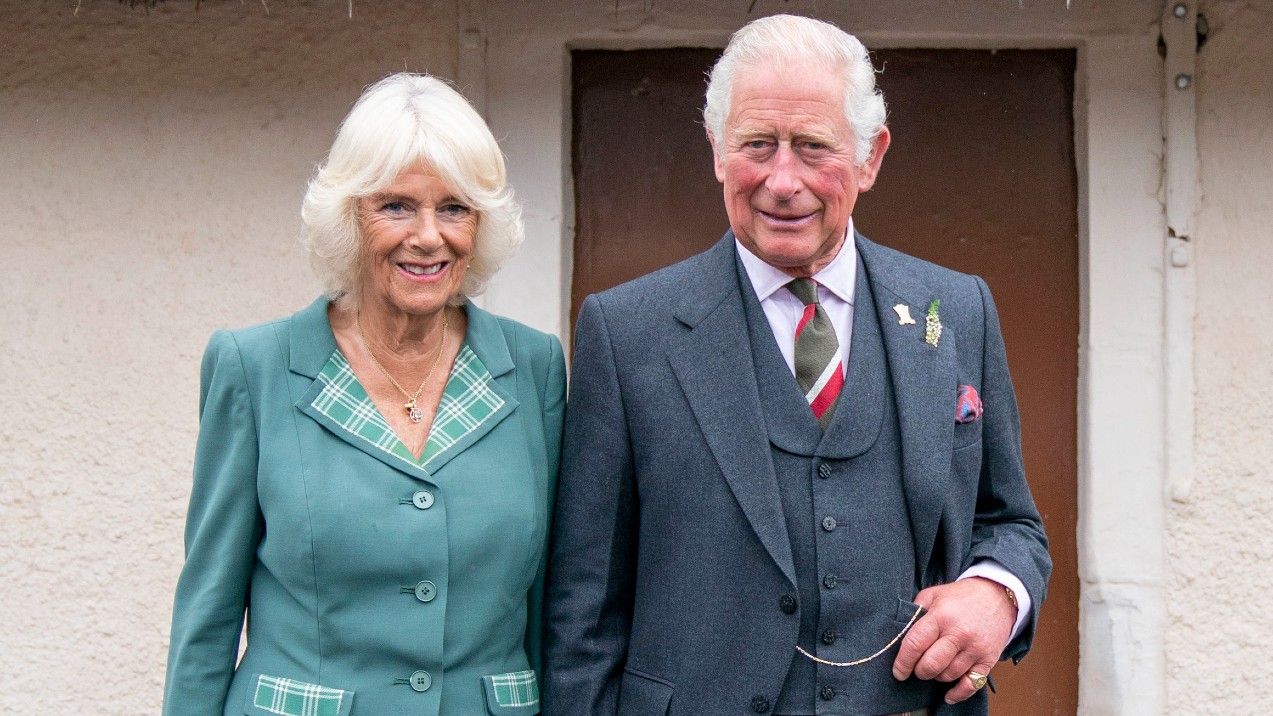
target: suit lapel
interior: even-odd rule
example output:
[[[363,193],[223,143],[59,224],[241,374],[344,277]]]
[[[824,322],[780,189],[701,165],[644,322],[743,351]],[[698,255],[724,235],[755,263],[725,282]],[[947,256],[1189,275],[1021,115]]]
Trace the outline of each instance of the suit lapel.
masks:
[[[753,530],[791,584],[795,585],[795,569],[763,418],[735,258],[734,237],[730,231],[708,253],[701,283],[687,296],[675,314],[685,330],[671,341],[668,358],[710,449]]]
[[[901,438],[903,482],[922,584],[935,542],[951,466],[950,450],[953,443],[954,411],[957,390],[955,336],[953,331],[944,330],[936,347],[926,342],[924,320],[930,301],[940,298],[897,263],[896,257],[858,234],[856,238],[872,293],[894,389]],[[899,304],[908,305],[915,325],[900,325],[894,307]]]

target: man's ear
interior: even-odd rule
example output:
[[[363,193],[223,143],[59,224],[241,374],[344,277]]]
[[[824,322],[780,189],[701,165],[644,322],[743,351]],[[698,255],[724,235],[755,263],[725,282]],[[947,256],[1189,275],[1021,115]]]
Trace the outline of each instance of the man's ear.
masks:
[[[710,146],[711,144],[715,175],[719,183],[724,183],[724,173],[723,160],[717,144],[716,139],[710,129],[706,129],[706,133]]]
[[[873,143],[871,154],[859,168],[858,177],[858,192],[866,192],[873,186],[880,170],[884,156],[891,142],[891,135],[886,125],[880,129]]]

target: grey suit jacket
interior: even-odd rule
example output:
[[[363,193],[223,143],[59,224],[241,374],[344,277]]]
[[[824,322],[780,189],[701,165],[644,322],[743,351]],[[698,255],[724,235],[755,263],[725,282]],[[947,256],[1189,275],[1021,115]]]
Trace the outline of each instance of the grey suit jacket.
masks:
[[[728,232],[714,247],[696,257],[586,299],[579,316],[549,574],[549,602],[545,686],[546,714],[749,714],[779,694],[797,639],[799,618],[780,609],[780,598],[795,591],[795,568],[764,427],[738,277],[733,234]],[[978,558],[993,558],[1021,579],[1032,597],[1033,613],[1003,656],[1020,660],[1029,647],[1051,567],[1044,532],[1025,479],[1020,450],[1018,413],[995,309],[985,282],[874,244],[858,234],[856,241],[877,306],[901,429],[903,482],[922,585],[951,581]],[[974,385],[986,405],[982,419],[959,425],[954,420],[959,384]],[[924,312],[938,298],[943,332],[936,348],[924,341]],[[985,713],[985,694],[938,713]],[[918,325],[900,326],[893,305],[908,304]]]

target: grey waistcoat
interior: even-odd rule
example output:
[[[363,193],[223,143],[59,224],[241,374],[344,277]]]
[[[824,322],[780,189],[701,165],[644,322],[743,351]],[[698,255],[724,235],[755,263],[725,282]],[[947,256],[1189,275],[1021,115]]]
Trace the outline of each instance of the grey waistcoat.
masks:
[[[902,483],[900,433],[877,314],[862,260],[858,258],[852,334],[845,385],[826,433],[821,430],[780,353],[775,338],[740,262],[738,267],[765,422],[795,564],[800,612],[799,645],[821,658],[842,663],[874,654],[896,636],[913,614],[918,580],[913,541]],[[855,667],[822,666],[793,651],[792,664],[774,712],[778,714],[891,714],[920,708],[941,698],[933,684],[912,679],[899,684],[890,674],[896,645],[872,661]]]

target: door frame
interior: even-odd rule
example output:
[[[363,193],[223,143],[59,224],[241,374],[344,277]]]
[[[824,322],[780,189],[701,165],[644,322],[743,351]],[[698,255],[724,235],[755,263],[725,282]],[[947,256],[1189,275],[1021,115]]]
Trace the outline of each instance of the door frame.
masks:
[[[821,17],[853,31],[871,48],[911,47],[941,49],[1074,48],[1076,52],[1074,120],[1079,217],[1079,314],[1078,445],[1079,713],[1161,713],[1165,706],[1165,514],[1166,426],[1164,361],[1169,355],[1163,313],[1170,285],[1164,283],[1163,264],[1166,215],[1158,190],[1163,179],[1163,65],[1158,53],[1159,0],[1142,0],[1096,11],[1096,0],[1003,12],[1001,3],[984,2],[953,19],[900,1],[819,13],[819,4],[797,0],[774,8]],[[485,307],[568,339],[574,206],[571,170],[571,49],[645,49],[675,47],[723,47],[732,31],[760,13],[748,15],[745,2],[696,3],[697,12],[656,8],[650,0],[587,3],[545,0],[531,19],[520,4],[461,0],[457,73],[461,90],[477,98],[508,158],[510,179],[525,206],[526,243],[480,300]]]

